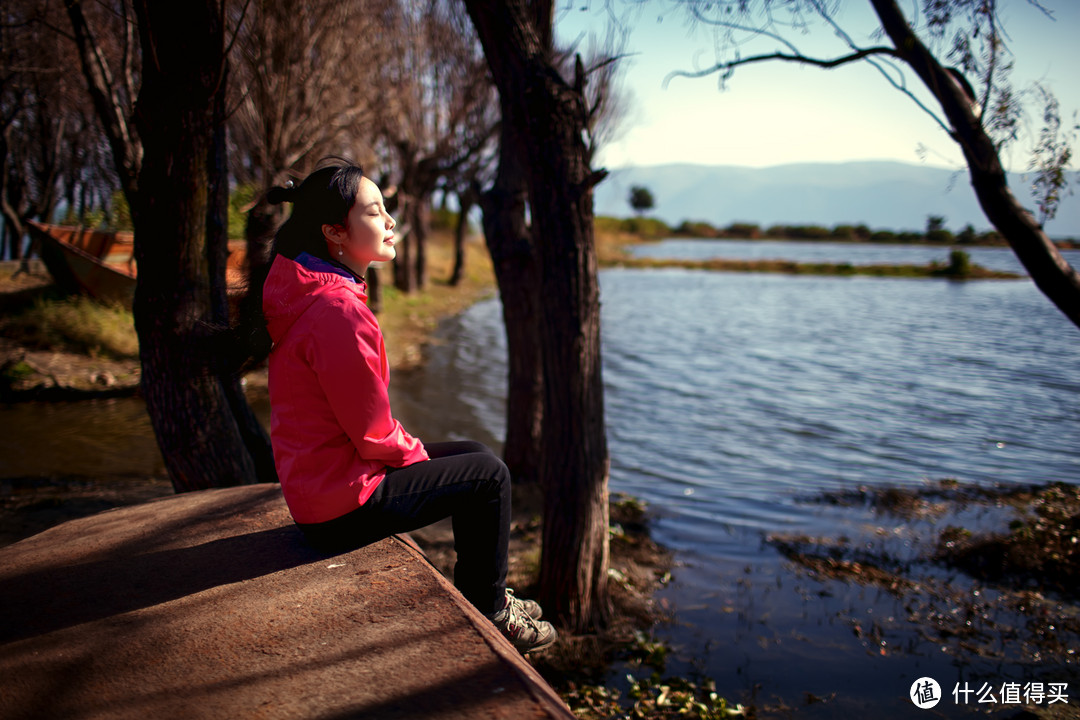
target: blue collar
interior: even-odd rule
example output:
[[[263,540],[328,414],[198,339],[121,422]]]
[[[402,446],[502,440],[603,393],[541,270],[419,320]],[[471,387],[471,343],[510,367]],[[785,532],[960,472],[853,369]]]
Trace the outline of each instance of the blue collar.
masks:
[[[301,252],[294,260],[309,271],[336,274],[354,282],[358,282],[366,285],[365,281],[344,265],[336,262],[323,259],[306,252]]]

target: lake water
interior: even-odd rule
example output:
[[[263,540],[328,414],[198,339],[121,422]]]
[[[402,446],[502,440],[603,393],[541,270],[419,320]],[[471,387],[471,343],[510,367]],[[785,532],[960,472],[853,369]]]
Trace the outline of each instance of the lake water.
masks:
[[[787,561],[768,537],[846,537],[850,547],[924,567],[922,539],[946,519],[894,520],[865,507],[814,502],[822,492],[893,486],[918,488],[948,477],[975,484],[1080,481],[1080,333],[1027,280],[974,282],[615,269],[601,272],[604,369],[612,490],[642,497],[652,510],[655,539],[676,551],[672,582],[659,595],[673,617],[655,633],[673,647],[667,672],[711,676],[722,695],[774,710],[760,716],[809,718],[922,717],[906,697],[913,681],[934,676],[947,696],[932,713],[958,718],[981,706],[956,704],[949,693],[958,683],[1069,682],[1070,706],[1080,703],[1075,655],[1046,657],[1023,636],[1004,631],[1006,617],[975,617],[982,641],[995,632],[993,652],[972,653],[969,638],[929,632],[916,618],[938,617],[938,626],[964,612],[959,606],[816,576]],[[505,343],[499,302],[491,299],[443,326],[423,370],[393,376],[395,411],[413,433],[430,440],[473,437],[498,446],[504,433]],[[134,400],[1,407],[5,432],[0,435],[0,477],[49,473],[161,475],[162,469],[140,402]],[[790,260],[920,263],[947,258],[948,249],[908,246],[676,241],[640,247],[638,253],[746,258],[739,252]],[[989,267],[1019,270],[1008,249],[969,248],[974,261]],[[971,601],[995,593],[945,570],[922,568],[940,579],[958,581]],[[1031,632],[1053,635],[1066,607],[1025,623]],[[977,506],[947,520],[975,526],[992,522]]]
[[[852,546],[918,564],[936,524],[945,520],[976,527],[992,522],[977,508],[925,521],[883,519],[870,508],[812,502],[821,492],[880,487],[920,488],[946,478],[977,484],[1080,481],[1080,332],[1026,280],[975,282],[614,269],[601,272],[604,368],[612,489],[645,499],[654,513],[654,537],[676,552],[677,568],[660,598],[673,610],[673,621],[656,632],[676,649],[666,670],[712,676],[722,694],[772,708],[795,707],[800,718],[910,717],[919,712],[906,697],[914,680],[935,676],[947,697],[934,711],[951,718],[988,705],[965,707],[948,694],[960,683],[1053,682],[1072,676],[1072,704],[1080,703],[1075,656],[1048,660],[1023,639],[1005,639],[989,659],[966,651],[962,642],[927,633],[912,619],[954,615],[961,610],[900,597],[872,586],[850,585],[801,572],[765,540],[772,535],[847,537]],[[397,392],[435,402],[454,421],[442,434],[497,440],[504,432],[505,345],[497,299],[479,304],[446,327],[428,369]],[[907,246],[671,241],[637,249],[654,257],[765,257],[807,261],[923,263],[947,257],[948,249]],[[991,268],[1021,270],[1008,249],[970,248],[974,261]],[[959,580],[971,602],[994,592]],[[982,620],[1004,626],[1004,616]]]

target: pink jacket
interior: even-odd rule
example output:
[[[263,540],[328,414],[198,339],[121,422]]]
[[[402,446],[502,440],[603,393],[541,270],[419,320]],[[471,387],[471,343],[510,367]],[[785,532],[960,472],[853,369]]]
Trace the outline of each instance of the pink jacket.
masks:
[[[366,286],[339,267],[304,253],[295,261],[277,255],[264,285],[263,308],[273,345],[269,360],[269,391],[271,403],[271,440],[283,494],[295,522],[316,523],[334,519],[362,505],[385,476],[386,466],[403,467],[429,458],[420,440],[409,435],[392,416],[388,396],[389,372],[383,336],[374,315],[367,306]]]

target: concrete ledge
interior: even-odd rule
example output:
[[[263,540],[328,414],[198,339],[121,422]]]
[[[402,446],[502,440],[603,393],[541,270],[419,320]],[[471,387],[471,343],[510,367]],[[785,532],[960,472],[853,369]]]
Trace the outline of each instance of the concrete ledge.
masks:
[[[262,485],[187,493],[66,523],[0,550],[0,718],[350,718],[555,718],[571,720],[573,715],[540,676],[406,539],[394,538],[345,554],[327,557],[310,550],[292,523],[277,486]]]

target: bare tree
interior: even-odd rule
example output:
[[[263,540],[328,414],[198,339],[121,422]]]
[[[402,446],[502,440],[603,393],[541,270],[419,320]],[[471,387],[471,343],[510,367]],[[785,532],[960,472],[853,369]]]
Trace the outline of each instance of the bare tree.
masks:
[[[229,84],[230,167],[237,182],[255,185],[257,198],[248,212],[246,229],[248,269],[252,277],[261,278],[266,271],[273,234],[284,219],[285,208],[266,203],[264,189],[284,181],[291,170],[303,174],[328,155],[344,155],[357,162],[366,163],[373,157],[374,134],[373,121],[380,95],[371,90],[378,85],[380,59],[387,53],[384,30],[385,20],[391,12],[386,5],[365,0],[322,0],[297,4],[280,0],[236,0],[228,6],[234,37],[231,47],[232,80]],[[244,303],[262,304],[258,282]]]
[[[376,112],[377,94],[371,90],[379,75],[375,66],[385,51],[380,15],[386,6],[363,0],[322,0],[297,4],[283,0],[247,0],[231,5],[230,16],[236,34],[231,50],[230,127],[234,150],[230,165],[238,182],[250,182],[265,188],[277,182],[283,171],[312,164],[326,155],[341,153],[344,148],[373,144],[369,126]],[[355,161],[367,160],[371,153],[369,148]]]
[[[835,20],[838,3],[825,0],[787,0],[781,3],[711,2],[692,0],[684,5],[696,20],[722,28],[721,57],[714,66],[699,72],[674,74],[698,77],[720,73],[727,79],[738,66],[767,61],[779,61],[833,68],[852,62],[868,62],[879,68],[887,80],[919,102],[894,71],[903,66],[913,72],[938,103],[939,113],[922,105],[962,149],[976,196],[988,219],[1006,239],[1041,291],[1075,324],[1080,326],[1080,275],[1066,261],[1035,218],[1010,191],[999,153],[1004,145],[1017,139],[1021,99],[1008,82],[1009,51],[997,0],[945,0],[925,3],[922,12],[909,20],[894,0],[868,0],[880,23],[879,33],[889,40],[884,44],[860,44]],[[1037,164],[1044,181],[1036,201],[1047,211],[1062,196],[1063,170],[1070,157],[1055,136],[1053,152],[1045,153]],[[846,52],[838,57],[822,58],[807,56],[797,48],[798,32],[805,32],[814,18],[847,44]],[[752,55],[741,54],[738,40],[750,34],[776,42],[775,51]],[[1051,15],[1037,0],[1026,0],[1032,12]],[[1050,103],[1047,118],[1056,117],[1056,106]]]
[[[451,196],[456,197],[458,204],[458,214],[454,229],[454,264],[449,282],[451,286],[458,286],[463,278],[465,271],[466,256],[465,247],[469,225],[469,218],[472,211],[480,203],[480,188],[489,183],[493,177],[497,158],[495,153],[482,152],[478,154],[457,173],[449,178],[445,178],[442,188],[444,201]]]
[[[522,124],[506,121],[520,109],[503,103],[500,148],[497,174],[491,187],[480,195],[486,241],[493,260],[501,297],[509,352],[507,403],[507,430],[504,445],[504,458],[516,482],[539,482],[542,446],[544,378],[541,365],[539,315],[544,300],[539,296],[539,262],[533,230],[528,221],[528,163],[518,128]],[[574,52],[583,42],[588,41],[588,58],[583,67],[587,79],[582,88],[586,112],[587,151],[590,157],[598,147],[611,140],[619,130],[627,100],[619,88],[619,53],[626,39],[613,30],[607,34],[603,45],[598,44],[596,35],[578,37],[568,48],[551,48],[552,63],[563,77],[574,77],[580,57]],[[538,13],[551,13],[551,6],[537,3],[531,7]]]
[[[39,0],[6,3],[0,17],[0,204],[9,243],[7,255],[20,259],[26,220],[49,220],[63,192],[70,212],[75,206],[83,210],[88,202],[109,203],[105,187],[116,182],[102,164],[98,150],[102,136],[92,111],[86,111],[82,85],[68,70],[76,61],[74,46],[57,31],[63,16],[62,10]]]
[[[41,24],[35,21],[39,9],[27,3],[4,8],[0,26],[0,206],[10,243],[9,252],[14,259],[21,259],[25,222],[50,210],[55,197],[57,162],[63,131],[63,117],[53,113],[57,106],[55,93],[60,83],[60,67],[46,59],[50,45],[55,46],[55,37],[43,37]]]
[[[134,125],[134,108],[139,86],[139,75],[136,66],[141,56],[129,1],[121,0],[91,6],[93,17],[88,16],[80,0],[64,0],[89,95],[112,152],[114,165],[122,189],[130,204],[137,191],[137,180],[142,161],[142,144]]]
[[[552,5],[546,1],[506,0],[466,0],[465,4],[482,43],[487,62],[499,90],[502,127],[501,164],[495,188],[485,199],[485,228],[496,226],[486,218],[495,203],[505,203],[509,210],[496,219],[511,233],[504,239],[517,244],[522,256],[521,279],[536,282],[537,337],[543,382],[540,474],[545,492],[545,503],[540,596],[561,621],[578,630],[605,623],[610,611],[607,579],[608,557],[608,454],[604,423],[603,385],[601,376],[599,292],[593,226],[593,188],[605,175],[591,168],[591,149],[586,142],[590,115],[584,92],[586,72],[580,59],[569,82],[558,71],[552,41]],[[525,197],[532,221],[528,239],[523,229]],[[501,248],[495,265],[503,264],[515,249]]]
[[[405,230],[394,265],[396,287],[407,292],[422,286],[426,283],[426,241],[432,195],[447,178],[459,178],[469,173],[480,157],[490,153],[498,120],[494,110],[494,90],[481,48],[468,22],[449,0],[430,2],[401,1],[390,54],[383,65],[384,103],[379,114],[379,133],[394,158],[397,169],[396,213]]]

